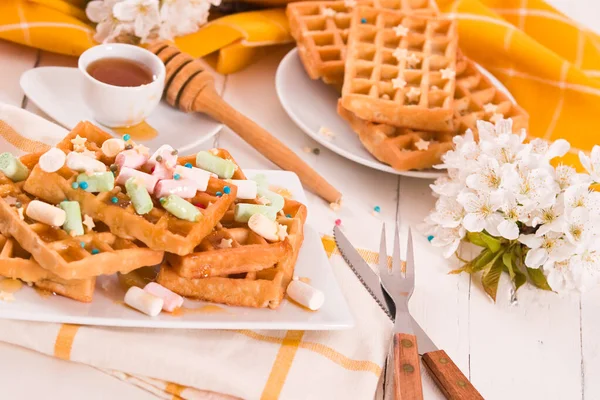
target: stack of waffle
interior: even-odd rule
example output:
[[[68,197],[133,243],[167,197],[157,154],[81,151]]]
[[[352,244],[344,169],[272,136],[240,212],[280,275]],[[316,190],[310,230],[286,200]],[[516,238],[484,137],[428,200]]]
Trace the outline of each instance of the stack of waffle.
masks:
[[[438,163],[442,154],[451,149],[453,136],[464,133],[469,128],[476,132],[476,120],[494,121],[504,118],[512,118],[515,131],[527,127],[528,119],[526,112],[513,102],[486,77],[472,61],[463,56],[458,48],[457,21],[438,16],[433,0],[347,0],[343,1],[310,1],[289,4],[287,8],[292,34],[296,40],[300,57],[309,76],[342,90],[337,112],[348,122],[363,144],[376,158],[398,170],[425,169]]]
[[[21,173],[16,173],[0,159],[0,167],[6,174],[0,173],[0,277],[21,280],[29,284],[78,301],[92,302],[96,277],[103,275],[128,274],[145,267],[154,267],[158,272],[157,282],[186,297],[238,306],[265,307],[276,308],[282,300],[286,286],[290,282],[302,240],[306,209],[302,204],[285,198],[282,209],[273,214],[285,233],[277,240],[267,240],[250,229],[247,222],[238,222],[234,217],[235,206],[241,202],[258,204],[260,199],[236,199],[237,188],[232,181],[227,181],[205,171],[208,181],[205,190],[194,190],[194,198],[185,198],[184,209],[191,207],[194,218],[179,217],[169,211],[164,199],[152,198],[151,209],[139,213],[135,201],[120,178],[124,164],[118,167],[118,154],[107,154],[104,144],[111,136],[89,123],[80,123],[56,147],[67,155],[67,163],[54,172],[42,167],[41,154],[29,154],[12,163]],[[79,233],[65,225],[55,226],[41,222],[29,209],[34,201],[52,209],[56,206],[63,208],[66,201],[75,207],[85,226]],[[83,157],[90,157],[98,167],[114,175],[114,184],[107,188],[94,190],[82,183],[96,172],[71,170],[68,160],[71,152],[80,152]],[[146,155],[143,166],[137,167],[135,183],[144,186],[146,178],[153,176],[163,159],[156,157],[154,167],[149,167],[147,149],[128,140],[125,151]],[[224,149],[212,149],[209,154],[233,163],[233,179],[246,179],[239,167]],[[178,165],[190,168],[197,163],[195,157],[177,157],[174,150],[172,154]],[[168,165],[163,172],[176,181],[183,178],[172,173],[175,165]]]

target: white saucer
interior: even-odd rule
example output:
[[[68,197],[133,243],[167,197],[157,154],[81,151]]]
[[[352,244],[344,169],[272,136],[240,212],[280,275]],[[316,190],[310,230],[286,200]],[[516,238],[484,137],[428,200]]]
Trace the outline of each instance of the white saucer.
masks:
[[[336,90],[320,80],[312,80],[306,73],[300,59],[296,48],[293,48],[282,60],[277,70],[276,77],[276,88],[278,96],[283,107],[289,116],[305,133],[325,147],[342,156],[365,166],[393,174],[426,179],[433,179],[445,175],[444,171],[431,169],[420,171],[398,171],[374,158],[364,147],[346,121],[337,114],[337,103],[340,95]],[[512,99],[506,88],[490,74],[480,67],[483,73],[491,79],[498,88]],[[318,132],[321,127],[325,127],[335,133],[335,137],[331,141]]]
[[[81,94],[82,77],[78,68],[58,67],[42,67],[29,70],[22,74],[20,84],[27,97],[49,116],[67,129],[73,129],[78,122],[88,120],[96,124],[110,133],[110,129],[95,122],[90,111],[85,104]],[[211,118],[199,113],[184,113],[168,105],[165,101],[161,101],[146,122],[158,131],[158,136],[150,140],[136,140],[151,148],[157,148],[161,145],[167,143],[184,152],[210,139],[221,129],[222,125]],[[219,93],[222,86],[217,83],[217,89]]]

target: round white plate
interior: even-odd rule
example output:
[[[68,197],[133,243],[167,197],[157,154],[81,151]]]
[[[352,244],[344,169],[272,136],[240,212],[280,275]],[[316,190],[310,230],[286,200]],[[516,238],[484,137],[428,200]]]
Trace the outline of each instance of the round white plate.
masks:
[[[94,121],[91,113],[82,98],[82,77],[80,71],[76,68],[60,67],[42,67],[29,70],[22,74],[20,81],[21,87],[28,98],[50,117],[67,129],[73,129],[78,122],[87,120],[110,132],[111,130]],[[168,105],[165,101],[161,101],[146,122],[159,132],[156,137],[147,141],[135,140],[151,148],[157,148],[161,145],[167,143],[182,152],[189,150],[213,137],[221,129],[222,125],[206,115],[198,113],[184,113]]]
[[[342,156],[363,165],[389,173],[418,178],[432,179],[445,175],[444,171],[431,169],[419,171],[398,171],[374,158],[364,147],[347,122],[336,113],[339,94],[335,89],[320,80],[312,80],[306,73],[300,59],[296,47],[284,57],[279,66],[276,75],[276,90],[282,106],[290,117],[305,133],[325,147]],[[483,73],[490,78],[497,87],[512,98],[506,88],[490,74],[480,67]],[[326,127],[335,133],[334,139],[330,140],[318,132],[321,127]]]

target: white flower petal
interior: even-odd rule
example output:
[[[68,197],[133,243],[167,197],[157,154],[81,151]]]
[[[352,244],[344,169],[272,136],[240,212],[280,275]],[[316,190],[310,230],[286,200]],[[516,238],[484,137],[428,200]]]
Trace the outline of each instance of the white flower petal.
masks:
[[[470,232],[480,232],[484,230],[486,226],[485,220],[476,214],[470,213],[464,216],[463,225],[466,230]]]
[[[550,160],[556,157],[561,157],[565,155],[569,150],[570,146],[569,142],[563,139],[558,139],[550,145],[546,154],[546,159]]]
[[[113,6],[113,13],[116,18],[121,21],[128,22],[133,22],[136,18],[138,14],[138,9],[137,5],[129,1],[126,1],[117,3]]]
[[[537,268],[544,264],[548,258],[547,252],[543,249],[539,248],[530,249],[527,253],[525,260],[525,264],[530,268]]]
[[[519,236],[519,230],[518,226],[515,222],[507,220],[503,220],[497,227],[498,231],[502,237],[511,240],[516,240]]]
[[[534,249],[538,248],[542,245],[543,241],[540,237],[536,237],[535,235],[531,234],[523,234],[519,236],[518,241],[523,244],[532,249]]]

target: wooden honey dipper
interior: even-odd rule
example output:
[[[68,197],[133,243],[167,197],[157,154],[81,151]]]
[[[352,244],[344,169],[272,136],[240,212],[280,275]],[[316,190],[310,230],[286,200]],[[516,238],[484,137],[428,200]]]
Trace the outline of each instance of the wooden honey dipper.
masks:
[[[295,172],[306,187],[330,203],[338,202],[341,198],[341,193],[329,183],[290,149],[260,126],[236,110],[221,98],[215,88],[213,76],[203,66],[201,62],[182,52],[175,46],[167,42],[157,42],[150,45],[148,49],[159,57],[166,66],[165,89],[165,98],[169,104],[185,112],[203,112],[229,127],[264,156],[283,169]]]

